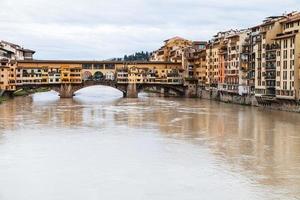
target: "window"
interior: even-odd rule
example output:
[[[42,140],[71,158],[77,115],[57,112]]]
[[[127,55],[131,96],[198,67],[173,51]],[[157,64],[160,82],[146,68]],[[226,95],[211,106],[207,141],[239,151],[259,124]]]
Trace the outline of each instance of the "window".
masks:
[[[294,49],[290,49],[290,59],[293,59],[294,53]]]
[[[284,61],[283,64],[283,69],[287,69],[287,61]]]
[[[277,76],[280,77],[280,71],[277,71]]]
[[[277,87],[280,87],[280,81],[276,81],[278,82],[276,83]]]
[[[285,39],[284,42],[284,47],[286,50],[287,46],[287,39]]]
[[[102,64],[94,64],[94,69],[103,69],[104,67],[104,65]]]
[[[287,82],[285,80],[283,83],[283,89],[286,90],[287,90]]]
[[[280,61],[277,61],[277,67],[280,67],[280,63],[281,65]]]
[[[294,60],[291,60],[290,63],[290,69],[293,69],[294,67]]]
[[[283,80],[287,80],[287,71],[284,71],[283,74]]]
[[[82,64],[82,68],[85,69],[92,69],[92,64]]]
[[[291,40],[290,48],[291,46],[291,49],[294,45],[295,43],[295,39],[294,36]]]
[[[286,59],[287,59],[287,50],[284,50],[284,53],[283,58]]]
[[[115,69],[115,64],[105,64],[105,69]]]

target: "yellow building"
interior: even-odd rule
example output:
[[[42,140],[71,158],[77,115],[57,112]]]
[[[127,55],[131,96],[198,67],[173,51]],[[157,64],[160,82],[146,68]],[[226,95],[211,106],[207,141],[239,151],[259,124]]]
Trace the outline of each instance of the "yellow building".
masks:
[[[192,45],[192,41],[179,37],[174,37],[164,41],[166,43],[161,48],[153,52],[150,57],[150,61],[159,61],[172,62],[181,63],[182,61],[182,56],[185,48],[193,46]]]
[[[9,61],[6,59],[2,59],[0,64],[0,92],[3,91],[12,91],[16,90],[16,65],[15,61]]]
[[[130,83],[170,83],[174,84],[177,83],[181,85],[183,77],[183,72],[181,63],[163,62],[133,62],[129,63],[124,63],[122,66],[118,65],[117,70],[117,77],[118,83],[124,83],[127,81]]]
[[[299,81],[300,77],[300,72],[299,68],[300,64],[299,58],[300,60],[300,13],[295,12],[287,15],[279,21],[281,29],[280,33],[276,34],[275,39],[274,45],[269,45],[268,48],[269,50],[274,52],[272,57],[270,58],[274,60],[274,64],[276,67],[276,74],[271,74],[275,77],[276,75],[276,98],[291,99],[300,99],[300,85]]]
[[[214,40],[208,43],[206,51],[206,65],[207,63],[206,71],[207,69],[206,74],[207,74],[206,83],[205,83],[207,87],[212,87],[216,88],[218,87],[219,79],[219,59],[220,43],[221,38],[218,36],[214,38]]]
[[[198,84],[201,86],[205,86],[205,85],[207,78],[207,72],[206,55],[206,50],[204,49],[195,53],[196,58],[195,63],[195,73],[196,77],[198,80]]]
[[[274,73],[276,73],[276,68],[275,59],[273,59],[275,51],[266,48],[274,43],[274,40],[277,34],[280,33],[281,27],[279,21],[282,17],[270,17],[265,20],[263,24],[259,25],[259,33],[260,37],[255,45],[254,51],[256,56],[255,73],[255,95],[258,96],[271,96],[269,97],[275,96],[275,80]],[[275,57],[276,58],[276,54]]]
[[[17,66],[17,71],[18,75],[17,80],[18,85],[47,84],[73,83],[76,84],[82,83],[82,65],[78,63],[70,61],[42,60],[25,60],[23,61],[18,61]]]

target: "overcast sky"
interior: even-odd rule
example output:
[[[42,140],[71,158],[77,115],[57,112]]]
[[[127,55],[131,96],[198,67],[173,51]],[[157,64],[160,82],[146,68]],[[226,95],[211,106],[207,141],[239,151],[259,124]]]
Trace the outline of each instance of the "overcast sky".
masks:
[[[268,15],[279,15],[285,12],[300,10],[300,0],[0,0],[1,9],[0,14],[0,39],[13,42],[37,51],[35,59],[106,59],[114,57],[121,57],[125,54],[133,53],[140,50],[151,51],[160,47],[165,39],[175,36],[179,36],[193,40],[208,40],[216,32],[231,29],[246,28],[260,23]]]

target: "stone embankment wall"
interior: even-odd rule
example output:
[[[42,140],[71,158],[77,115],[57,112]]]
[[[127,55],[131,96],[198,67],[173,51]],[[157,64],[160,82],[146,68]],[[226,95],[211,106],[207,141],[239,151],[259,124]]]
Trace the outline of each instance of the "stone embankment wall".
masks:
[[[254,106],[263,108],[268,109],[278,110],[292,112],[296,112],[300,113],[300,102],[292,101],[279,100],[273,101],[263,101],[259,100],[258,102],[257,98],[253,95],[247,95],[241,96],[236,94],[232,94],[221,92],[217,90],[204,90],[199,88],[197,91],[197,97],[199,98],[211,100],[218,101],[226,103],[237,104],[241,105]]]

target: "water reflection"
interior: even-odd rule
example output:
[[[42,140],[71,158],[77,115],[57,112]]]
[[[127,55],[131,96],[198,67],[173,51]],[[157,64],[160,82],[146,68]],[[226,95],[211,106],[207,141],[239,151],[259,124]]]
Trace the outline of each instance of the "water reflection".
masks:
[[[261,199],[297,199],[300,195],[300,133],[299,114],[264,110],[253,108],[195,99],[158,98],[142,96],[138,99],[121,99],[122,94],[117,91],[110,96],[106,92],[111,93],[110,89],[100,93],[93,92],[88,95],[81,91],[74,99],[58,99],[55,93],[33,95],[33,97],[17,98],[0,105],[0,131],[1,135],[22,133],[22,130],[42,130],[47,134],[54,130],[89,132],[94,131],[108,134],[119,132],[146,132],[154,137],[164,138],[169,141],[180,141],[192,145],[190,148],[206,150],[214,156],[212,168],[228,171],[244,176],[257,193],[255,198],[264,197]],[[212,159],[206,157],[203,162]],[[254,197],[250,195],[246,199]]]

